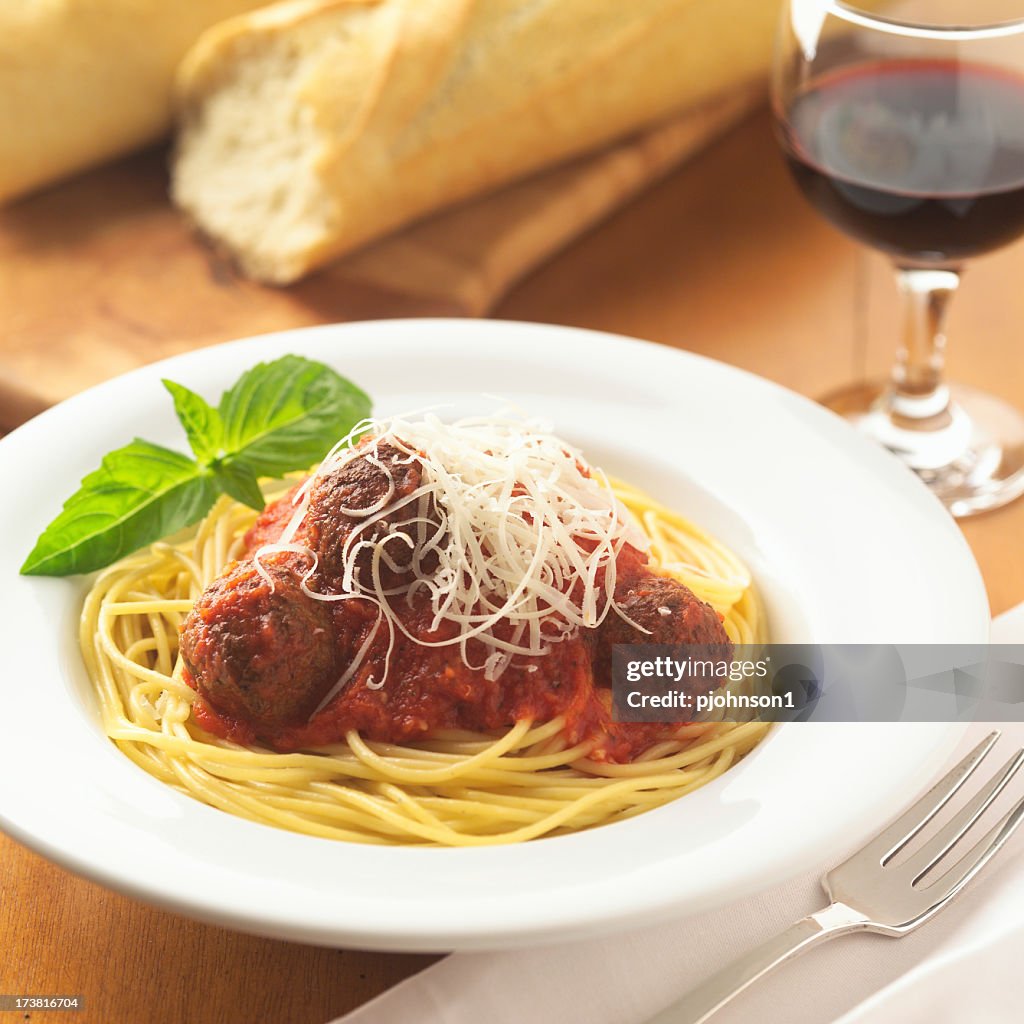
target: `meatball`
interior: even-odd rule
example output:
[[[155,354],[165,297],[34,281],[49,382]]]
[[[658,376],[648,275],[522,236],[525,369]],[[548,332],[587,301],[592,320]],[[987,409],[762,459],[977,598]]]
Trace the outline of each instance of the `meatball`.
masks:
[[[649,633],[642,633],[613,613],[604,624],[604,643],[624,643],[728,645],[730,641],[716,611],[708,604],[700,600],[683,584],[674,579],[651,574],[630,583],[616,598],[622,612]]]
[[[304,561],[293,556],[278,556],[261,562],[274,583],[271,587],[250,559],[233,565],[204,591],[181,628],[180,652],[199,693],[219,712],[251,725],[256,732],[305,721],[338,678],[338,651],[331,609],[327,604],[309,597],[300,589]]]
[[[611,685],[612,647],[617,644],[688,644],[726,647],[731,654],[732,646],[721,619],[712,607],[698,598],[683,584],[672,578],[660,576],[647,572],[627,580],[616,589],[615,599],[622,613],[648,633],[641,631],[611,611],[594,634],[594,671],[596,681],[603,685]]]
[[[422,470],[419,463],[387,441],[374,445],[364,442],[365,450],[358,456],[314,481],[304,524],[306,541],[319,558],[320,571],[325,577],[337,579],[342,575],[345,543],[364,518],[357,510],[376,508],[394,486],[386,505],[393,507],[421,486]],[[378,521],[361,535],[361,540],[378,541],[394,529],[390,517],[400,522],[418,514],[415,505],[411,503],[395,510],[395,515]],[[400,540],[387,543],[387,554],[397,563],[410,560],[411,548]],[[367,570],[370,557],[369,551],[364,549],[365,565],[358,565],[361,572]]]

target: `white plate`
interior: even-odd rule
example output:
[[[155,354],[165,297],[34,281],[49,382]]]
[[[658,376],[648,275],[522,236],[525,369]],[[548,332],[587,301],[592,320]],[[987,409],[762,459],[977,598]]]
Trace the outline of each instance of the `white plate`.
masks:
[[[86,581],[20,578],[16,571],[38,534],[101,455],[137,435],[179,448],[185,445],[159,378],[170,377],[214,398],[249,365],[292,352],[326,361],[367,389],[385,413],[451,400],[453,414],[483,407],[481,392],[498,393],[543,416],[608,470],[636,482],[704,524],[748,559],[767,598],[776,639],[795,642],[986,642],[990,623],[985,591],[972,556],[952,520],[911,473],[821,408],[770,383],[721,364],[658,346],[591,332],[506,322],[392,321],[303,329],[211,348],[141,369],[88,391],[47,412],[0,442],[0,475],[10,490],[0,513],[3,713],[0,717],[0,825],[14,837],[74,871],[148,901],[228,926],[307,942],[402,950],[483,949],[565,939],[710,908],[772,885],[852,845],[896,811],[936,771],[960,733],[953,725],[795,724],[779,728],[747,760],[711,785],[666,807],[613,826],[518,846],[459,850],[366,847],[300,836],[234,818],[170,790],[134,766],[102,736],[76,645],[75,624]]]

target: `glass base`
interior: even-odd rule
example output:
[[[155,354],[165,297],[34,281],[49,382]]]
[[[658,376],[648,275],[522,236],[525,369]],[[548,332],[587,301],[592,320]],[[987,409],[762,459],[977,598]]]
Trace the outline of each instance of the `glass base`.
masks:
[[[1001,507],[1024,493],[1024,415],[1003,400],[964,385],[950,385],[950,407],[936,429],[914,429],[913,420],[891,417],[893,401],[888,382],[863,382],[825,396],[821,403],[853,422],[861,430],[905,460],[957,518]]]

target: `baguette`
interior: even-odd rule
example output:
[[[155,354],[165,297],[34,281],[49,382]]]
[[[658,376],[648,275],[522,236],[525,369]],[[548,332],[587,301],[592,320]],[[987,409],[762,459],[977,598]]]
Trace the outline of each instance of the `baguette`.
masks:
[[[156,139],[166,133],[171,123],[171,93],[174,74],[181,57],[205,29],[221,20],[259,6],[266,0],[0,0],[0,202]]]
[[[184,59],[177,83],[180,128],[173,166],[172,196],[202,230],[230,252],[248,275],[267,282],[286,284],[365,242],[446,204],[469,197],[617,138],[765,73],[777,7],[773,0],[437,0],[292,0],[225,22],[206,33]]]

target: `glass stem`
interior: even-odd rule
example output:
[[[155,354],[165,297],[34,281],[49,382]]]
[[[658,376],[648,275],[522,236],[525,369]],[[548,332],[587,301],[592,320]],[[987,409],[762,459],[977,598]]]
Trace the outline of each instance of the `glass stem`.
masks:
[[[904,327],[902,340],[891,375],[890,416],[903,429],[936,430],[948,425],[950,418],[950,395],[944,379],[946,337],[944,331],[949,302],[961,282],[959,269],[897,266],[897,278],[904,308]]]

